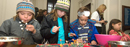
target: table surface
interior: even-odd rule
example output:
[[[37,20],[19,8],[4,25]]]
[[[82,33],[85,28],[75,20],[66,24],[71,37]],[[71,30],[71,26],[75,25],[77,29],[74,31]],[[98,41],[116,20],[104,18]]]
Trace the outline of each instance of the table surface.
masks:
[[[11,43],[9,43],[4,46],[1,47],[44,47],[46,45],[44,44],[39,44],[35,45],[37,44],[33,45],[14,45]],[[61,45],[59,44],[46,44],[49,45],[53,45],[51,46],[56,45]],[[68,45],[70,45],[69,43]],[[103,47],[102,45],[101,47]]]
[[[8,43],[3,46],[0,46],[1,47],[36,47],[36,45],[21,45],[23,44],[19,45],[13,45],[12,43]]]

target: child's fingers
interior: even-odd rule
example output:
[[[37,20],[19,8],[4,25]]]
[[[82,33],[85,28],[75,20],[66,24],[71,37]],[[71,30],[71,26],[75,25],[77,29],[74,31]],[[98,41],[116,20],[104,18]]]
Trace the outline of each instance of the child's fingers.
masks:
[[[26,25],[26,28],[24,28],[28,31],[33,31],[34,30],[34,26],[32,25]]]
[[[71,38],[73,36],[75,35],[72,33],[70,33]]]
[[[76,34],[72,34],[75,36],[76,36]]]
[[[81,43],[83,42],[82,39],[77,39],[78,42]]]
[[[126,35],[127,40],[130,40],[130,36],[128,35]]]
[[[93,45],[97,45],[96,41],[91,41],[92,46]]]
[[[31,25],[26,25],[27,28],[33,28],[35,26]]]
[[[127,38],[125,37],[123,37],[126,42],[127,40]]]
[[[72,36],[76,36],[76,34],[72,33],[71,32]]]
[[[74,39],[71,40],[74,41]]]

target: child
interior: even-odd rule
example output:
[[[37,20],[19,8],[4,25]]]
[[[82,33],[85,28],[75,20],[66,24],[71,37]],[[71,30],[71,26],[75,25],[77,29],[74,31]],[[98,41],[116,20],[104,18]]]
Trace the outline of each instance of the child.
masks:
[[[72,33],[69,33],[69,29],[67,23],[68,25],[67,21],[67,17],[66,12],[68,12],[69,8],[69,1],[67,0],[58,0],[56,4],[55,10],[54,13],[49,14],[44,20],[44,22],[42,24],[41,33],[44,38],[45,36],[46,41],[47,39],[49,43],[52,44],[64,44],[67,39],[68,41],[68,37],[71,37],[76,35]]]
[[[95,26],[94,27],[94,23],[95,23],[97,22],[89,19],[88,19],[91,13],[90,12],[88,8],[86,7],[81,7],[78,11],[78,20],[77,18],[74,22],[70,23],[70,32],[74,33],[77,35],[71,39],[70,38],[70,42],[72,39],[77,39],[77,41],[82,43],[83,41],[80,39],[86,40],[87,38],[88,42],[89,42],[93,45],[94,45],[98,44],[96,43],[96,39],[94,35],[94,34],[98,34],[98,32]]]
[[[124,33],[124,32],[119,29],[121,29],[121,25],[122,25],[120,20],[116,19],[112,19],[109,25],[108,34],[113,35],[118,35],[122,36],[121,41],[129,41],[130,40],[130,36],[129,35]]]
[[[22,44],[28,45],[33,44],[35,44],[35,42],[40,43],[40,40],[42,40],[42,38],[40,34],[40,27],[41,29],[39,22],[38,24],[38,20],[37,22],[34,17],[35,13],[34,7],[32,3],[28,1],[23,1],[19,3],[18,2],[16,10],[17,12],[16,11],[17,15],[10,19],[4,21],[0,28],[0,36],[15,36],[23,38],[22,39]]]

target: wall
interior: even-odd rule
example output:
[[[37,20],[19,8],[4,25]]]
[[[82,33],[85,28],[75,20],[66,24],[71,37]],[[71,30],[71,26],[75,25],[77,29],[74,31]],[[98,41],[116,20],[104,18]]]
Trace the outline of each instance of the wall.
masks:
[[[35,7],[38,7],[40,9],[46,9],[47,7],[47,0],[32,0],[33,3]]]
[[[92,0],[84,0],[80,3],[82,3],[82,6],[86,6],[88,4],[92,2]]]
[[[1,5],[0,10],[0,25],[1,27],[2,19],[2,10],[3,2],[2,4],[3,0],[0,0],[0,7]]]
[[[18,2],[22,1],[23,0],[0,0],[0,7],[1,5],[0,10],[0,26],[2,24],[4,20],[11,18],[16,15],[16,6]]]
[[[82,0],[71,0],[71,4],[70,11],[70,22],[72,22],[77,19],[77,12],[80,7],[79,2]]]

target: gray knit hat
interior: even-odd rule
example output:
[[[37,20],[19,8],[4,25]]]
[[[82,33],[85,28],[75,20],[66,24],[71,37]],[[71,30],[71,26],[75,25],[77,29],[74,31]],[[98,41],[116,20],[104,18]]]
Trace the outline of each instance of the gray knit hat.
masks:
[[[27,11],[32,12],[35,16],[35,10],[33,5],[32,2],[28,1],[21,1],[23,2],[19,2],[17,5],[16,12],[23,11]]]

